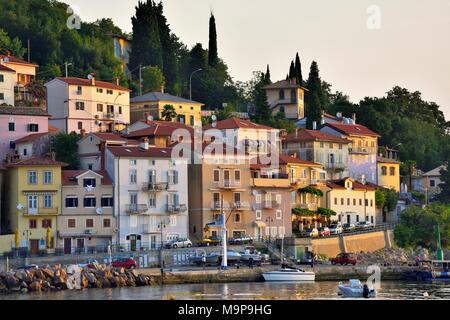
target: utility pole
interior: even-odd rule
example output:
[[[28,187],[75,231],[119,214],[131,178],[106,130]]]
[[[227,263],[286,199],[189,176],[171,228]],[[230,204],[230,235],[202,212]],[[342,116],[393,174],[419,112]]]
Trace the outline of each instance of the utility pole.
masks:
[[[192,102],[192,78],[194,74],[203,70],[204,69],[199,68],[201,69],[198,69],[191,73],[190,78],[190,99]]]
[[[73,64],[71,63],[66,62],[64,63],[65,65],[65,77],[68,78],[68,66],[70,66]]]
[[[139,66],[139,84],[140,92],[139,90],[140,94],[138,95],[142,96],[142,62]]]
[[[226,270],[228,268],[227,253],[227,233],[226,224],[225,213],[223,209],[223,195],[221,195],[221,209],[222,229],[222,235],[223,249],[222,266],[222,270]]]

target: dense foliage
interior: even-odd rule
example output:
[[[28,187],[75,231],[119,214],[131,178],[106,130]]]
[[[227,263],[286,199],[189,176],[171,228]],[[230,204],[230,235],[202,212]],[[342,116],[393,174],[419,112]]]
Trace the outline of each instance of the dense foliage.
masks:
[[[450,167],[447,166],[447,169],[445,169],[441,170],[441,176],[440,180],[443,182],[439,185],[441,192],[437,197],[437,201],[438,200],[442,202],[450,204]]]
[[[77,142],[80,140],[80,136],[74,133],[66,134],[61,133],[56,135],[52,143],[52,149],[56,155],[56,160],[69,164],[67,167],[63,168],[65,170],[77,170],[79,167],[78,146]]]
[[[450,207],[437,204],[433,204],[423,209],[416,206],[412,206],[402,212],[399,224],[394,232],[395,242],[402,247],[409,248],[414,248],[418,246],[435,249],[437,248],[437,226],[439,225],[441,237],[442,248],[448,248],[450,244]]]

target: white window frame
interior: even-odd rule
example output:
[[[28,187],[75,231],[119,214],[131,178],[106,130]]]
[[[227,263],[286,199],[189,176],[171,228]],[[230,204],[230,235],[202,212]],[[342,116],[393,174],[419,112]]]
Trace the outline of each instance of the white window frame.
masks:
[[[278,220],[282,220],[283,217],[282,210],[277,210],[276,213],[276,219]]]
[[[262,210],[256,210],[256,220],[260,221],[261,219],[262,221]]]
[[[137,184],[137,170],[135,169],[130,169],[129,174],[129,183],[135,185],[133,184]]]
[[[37,185],[38,181],[38,172],[34,170],[30,170],[32,171],[28,171],[27,180],[29,185]],[[34,173],[34,182],[31,182],[31,174]]]
[[[53,208],[53,195],[49,194],[45,194],[43,197],[43,206],[45,209],[49,209]],[[48,204],[48,198],[50,200],[49,207]]]
[[[256,196],[255,194],[255,201],[257,204],[261,204],[262,200],[262,196],[261,194],[257,194]]]
[[[149,196],[149,207],[152,208],[156,208],[157,204],[157,198],[155,193],[150,193]],[[153,201],[153,205],[152,203]]]
[[[53,172],[49,170],[47,170],[43,172],[43,184],[48,185],[53,184]],[[45,181],[47,180],[47,176],[49,173],[50,182]]]

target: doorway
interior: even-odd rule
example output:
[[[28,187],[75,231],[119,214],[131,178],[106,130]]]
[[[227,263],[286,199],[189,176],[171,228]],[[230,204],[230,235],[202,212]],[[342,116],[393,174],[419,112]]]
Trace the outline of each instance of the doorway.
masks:
[[[64,254],[71,254],[72,252],[72,239],[70,238],[64,238]]]
[[[36,239],[30,239],[30,255],[37,255],[39,252],[39,246],[40,240]]]
[[[80,238],[78,239],[77,240],[77,251],[78,253],[82,253],[84,252],[85,244],[85,240],[84,238]]]

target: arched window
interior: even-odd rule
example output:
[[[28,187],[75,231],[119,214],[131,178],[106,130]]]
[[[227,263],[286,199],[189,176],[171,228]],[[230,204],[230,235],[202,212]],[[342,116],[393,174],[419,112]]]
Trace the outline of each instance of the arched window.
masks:
[[[385,176],[387,175],[387,167],[386,166],[382,166],[382,175]]]
[[[390,167],[390,176],[395,176],[396,172],[395,167]]]
[[[285,98],[285,94],[283,89],[280,89],[279,94],[279,100],[284,100]]]
[[[296,103],[297,101],[297,94],[296,89],[291,89],[291,101],[292,103]]]

